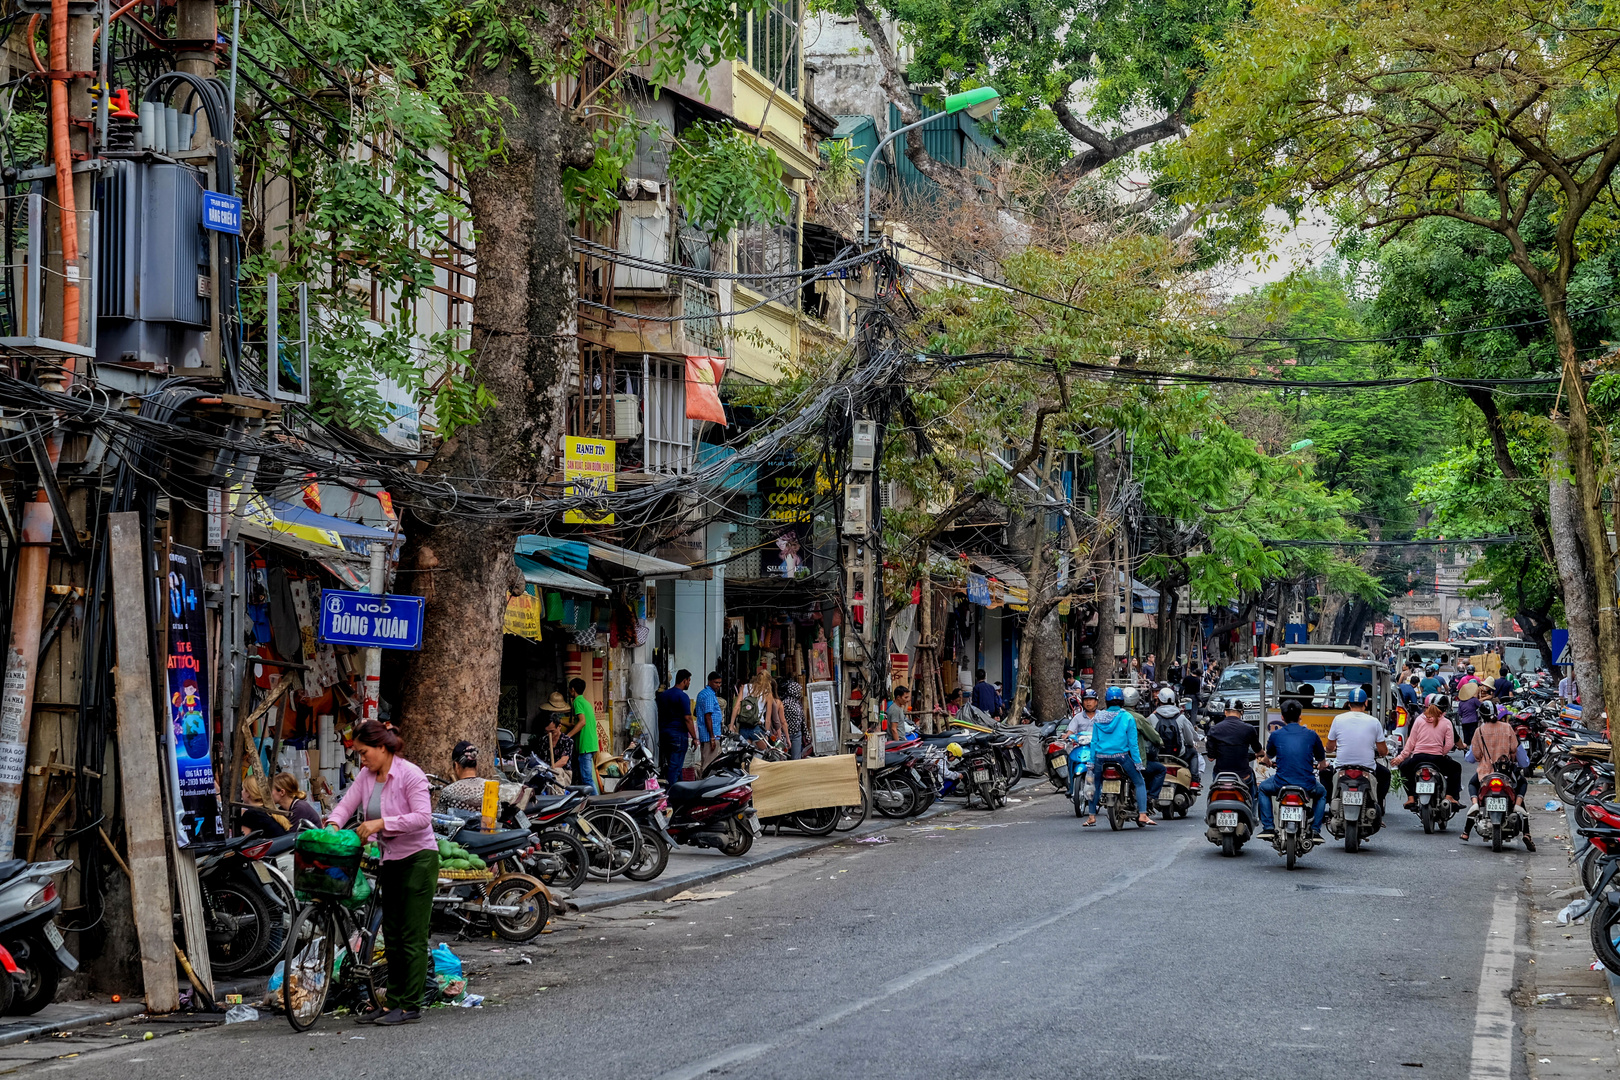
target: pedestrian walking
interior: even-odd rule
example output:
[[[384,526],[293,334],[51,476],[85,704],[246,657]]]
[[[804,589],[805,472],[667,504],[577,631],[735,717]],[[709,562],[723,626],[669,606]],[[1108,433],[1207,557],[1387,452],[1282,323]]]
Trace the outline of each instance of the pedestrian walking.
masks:
[[[700,767],[706,767],[719,752],[724,723],[724,710],[721,698],[722,680],[719,673],[710,671],[704,688],[699,691],[694,704],[694,713],[700,750]]]
[[[594,757],[600,746],[595,709],[585,696],[586,684],[581,678],[575,678],[569,682],[569,689],[573,696],[571,708],[574,721],[566,734],[575,741],[573,767],[576,783],[587,788],[591,794],[600,794],[595,775]]]
[[[797,760],[805,756],[810,741],[807,737],[804,709],[804,688],[797,680],[786,680],[782,687],[782,707],[785,718],[791,760]]]
[[[766,686],[771,680],[767,666],[762,662],[753,679],[737,688],[736,697],[732,707],[731,723],[740,738],[762,750],[766,748],[767,717],[766,712]]]
[[[439,863],[437,844],[431,828],[431,790],[426,776],[421,769],[401,756],[404,746],[398,734],[373,719],[360,723],[353,734],[363,768],[326,820],[339,828],[358,813],[361,820],[355,828],[362,840],[375,838],[382,853],[377,882],[382,910],[382,938],[387,968],[387,1010],[376,1008],[357,1017],[358,1022],[386,1026],[417,1022],[428,971],[428,942],[433,897],[437,886]]]
[[[685,668],[676,672],[675,683],[658,694],[656,700],[661,763],[667,786],[671,786],[681,780],[691,743],[697,739],[698,731],[691,701],[687,693],[691,680],[691,672]]]

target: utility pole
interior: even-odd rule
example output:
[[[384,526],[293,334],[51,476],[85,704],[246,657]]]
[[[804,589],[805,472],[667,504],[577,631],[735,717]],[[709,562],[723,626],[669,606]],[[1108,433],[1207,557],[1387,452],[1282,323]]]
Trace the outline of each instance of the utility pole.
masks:
[[[363,721],[377,719],[380,686],[381,648],[374,646],[365,648],[365,668],[362,688],[361,715]],[[385,549],[382,543],[374,542],[369,545],[370,564],[369,573],[369,593],[374,596],[382,596],[385,592]]]

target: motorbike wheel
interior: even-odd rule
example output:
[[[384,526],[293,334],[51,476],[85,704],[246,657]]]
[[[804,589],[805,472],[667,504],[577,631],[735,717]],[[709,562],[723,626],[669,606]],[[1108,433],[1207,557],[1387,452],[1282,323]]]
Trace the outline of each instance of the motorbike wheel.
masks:
[[[631,880],[641,882],[654,880],[663,873],[667,866],[670,853],[669,845],[661,835],[655,832],[642,832],[639,856],[625,871],[624,876]]]
[[[840,811],[836,808],[817,808],[798,812],[791,816],[792,825],[799,831],[811,836],[823,836],[831,833],[840,820]]]
[[[937,792],[924,785],[920,785],[908,779],[917,795],[914,807],[909,816],[919,816],[932,806],[937,797]]]
[[[1123,828],[1124,820],[1124,811],[1122,805],[1117,800],[1108,806],[1108,817],[1111,830],[1115,831],[1119,831]]]
[[[718,849],[726,856],[739,857],[747,853],[750,849],[754,840],[752,831],[739,825],[735,822],[731,822],[728,826],[732,833],[731,838]]]
[[[911,815],[914,809],[917,797],[916,789],[906,780],[892,776],[876,778],[873,782],[873,794],[872,801],[881,816],[893,818],[903,818]],[[890,794],[889,805],[885,805],[885,801],[879,794]]]
[[[1346,823],[1344,840],[1346,853],[1356,853],[1360,846],[1360,827],[1358,823]]]
[[[60,976],[60,967],[53,948],[42,934],[31,934],[5,943],[17,964],[23,971],[24,979],[19,986],[14,979],[4,979],[13,995],[10,1001],[0,1006],[0,1012],[10,1015],[26,1016],[35,1014],[54,1000]]]
[[[223,974],[233,974],[245,971],[256,961],[270,932],[272,916],[268,901],[260,888],[232,879],[209,883],[206,889],[205,924],[211,966],[214,971]]]
[[[1500,852],[1503,847],[1503,829],[1501,824],[1496,824],[1492,826],[1492,848],[1493,852]]]
[[[284,1013],[295,1031],[302,1032],[312,1027],[320,1018],[333,985],[335,955],[339,932],[330,912],[322,905],[312,904],[303,908],[295,917],[287,937],[283,960],[284,979],[281,994]]]
[[[1290,833],[1285,835],[1284,844],[1284,851],[1286,862],[1286,868],[1291,871],[1295,867],[1298,855],[1298,839],[1296,834]]]
[[[1074,815],[1078,818],[1086,815],[1087,804],[1078,790],[1072,799]]]
[[[513,875],[495,883],[488,892],[486,902],[491,905],[519,907],[519,913],[515,915],[495,915],[491,918],[496,934],[504,940],[515,943],[527,942],[542,932],[551,918],[551,907],[544,890],[538,881],[525,875]]]
[[[868,814],[870,805],[870,794],[863,785],[860,803],[838,808],[838,814],[834,829],[839,832],[848,832],[863,824]]]
[[[1613,906],[1606,901],[1600,901],[1589,914],[1591,944],[1597,957],[1611,973],[1620,974],[1620,907]]]
[[[1223,833],[1221,839],[1221,852],[1224,857],[1235,857],[1238,852],[1236,841],[1235,834],[1231,833]]]
[[[1584,850],[1580,859],[1580,875],[1583,886],[1588,895],[1595,894],[1601,873],[1601,862],[1599,850],[1595,847],[1589,846]]]
[[[266,973],[280,960],[292,918],[299,909],[300,905],[291,887],[279,873],[272,873],[271,881],[264,887],[271,905],[271,922],[261,954],[249,970],[250,975]]]
[[[1420,819],[1425,834],[1433,834],[1435,825],[1433,812],[1429,805],[1420,805],[1419,812]]]
[[[553,866],[537,876],[549,886],[573,891],[581,887],[588,878],[589,856],[584,845],[571,835],[556,830],[548,830],[537,835],[536,844],[546,855]]]

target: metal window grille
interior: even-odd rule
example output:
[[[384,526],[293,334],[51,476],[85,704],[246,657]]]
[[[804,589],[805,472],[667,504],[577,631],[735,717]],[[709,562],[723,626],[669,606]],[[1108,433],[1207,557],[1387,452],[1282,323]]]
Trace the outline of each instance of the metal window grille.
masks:
[[[784,92],[796,97],[799,91],[800,47],[798,30],[800,17],[800,0],[771,0],[764,16],[750,15],[749,53],[748,62],[754,69]]]
[[[747,274],[792,273],[800,268],[800,249],[797,193],[790,193],[790,203],[787,220],[781,225],[750,224],[739,229],[738,258],[740,272]],[[784,282],[750,282],[748,286],[756,291],[773,294],[785,288]]]
[[[643,408],[645,451],[645,470],[649,473],[682,474],[690,472],[695,463],[692,428],[694,424],[686,417],[685,362],[648,357]]]

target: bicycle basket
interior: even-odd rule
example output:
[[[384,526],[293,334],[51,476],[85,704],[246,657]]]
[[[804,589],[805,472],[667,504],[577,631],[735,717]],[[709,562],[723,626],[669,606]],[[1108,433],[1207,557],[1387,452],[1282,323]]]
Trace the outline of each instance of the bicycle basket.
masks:
[[[300,897],[346,899],[353,893],[362,862],[362,841],[354,831],[306,830],[298,835],[294,850],[294,888]]]

